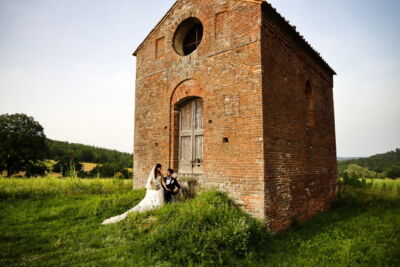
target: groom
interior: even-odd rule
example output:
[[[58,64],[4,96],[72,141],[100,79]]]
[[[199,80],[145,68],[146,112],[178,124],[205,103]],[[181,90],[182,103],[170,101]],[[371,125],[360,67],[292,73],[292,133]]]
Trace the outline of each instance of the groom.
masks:
[[[174,175],[174,170],[170,168],[170,169],[167,170],[167,176],[163,178],[164,180],[165,186],[165,188],[163,184],[164,192],[164,194],[166,202],[169,203],[171,200],[172,196],[178,194],[181,187],[180,186],[177,180],[173,177]]]

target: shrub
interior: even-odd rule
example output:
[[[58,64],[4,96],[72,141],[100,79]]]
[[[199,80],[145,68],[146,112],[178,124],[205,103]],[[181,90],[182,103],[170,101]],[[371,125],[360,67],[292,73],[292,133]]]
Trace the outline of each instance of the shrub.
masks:
[[[244,258],[260,241],[259,237],[266,234],[266,230],[262,223],[244,213],[228,198],[226,194],[214,191],[208,191],[201,194],[189,201],[167,205],[146,215],[134,214],[129,218],[128,223],[149,232],[148,236],[137,241],[131,251],[140,258],[146,255],[151,255],[152,263],[163,262],[168,262],[174,265],[186,265],[189,259],[191,263],[201,263],[207,265],[226,264],[238,258]]]
[[[335,201],[335,205],[361,207],[365,208],[374,205],[387,205],[398,204],[400,199],[400,186],[395,183],[382,182],[376,183],[371,182],[366,184],[369,186],[363,186],[348,184],[343,185],[337,196]]]
[[[399,178],[400,178],[400,164],[396,165],[394,165],[388,168],[386,172],[386,176],[389,178],[394,178],[392,179]]]
[[[45,176],[49,169],[48,168],[43,162],[30,162],[30,164],[26,166],[25,171],[25,176],[28,177]]]
[[[53,169],[55,172],[62,173],[62,176],[65,177],[79,177],[78,173],[83,173],[83,165],[79,162],[73,159],[69,160],[62,160],[58,162],[58,163],[54,165]]]
[[[367,184],[366,179],[361,179],[354,173],[344,172],[343,177],[343,181],[341,182],[345,185],[349,185],[351,186],[360,188],[369,186],[368,185],[368,182]]]
[[[122,164],[118,163],[107,163],[99,165],[98,165],[88,173],[88,177],[114,177],[118,176],[119,178],[123,178],[127,179],[132,177],[132,172],[128,171]]]

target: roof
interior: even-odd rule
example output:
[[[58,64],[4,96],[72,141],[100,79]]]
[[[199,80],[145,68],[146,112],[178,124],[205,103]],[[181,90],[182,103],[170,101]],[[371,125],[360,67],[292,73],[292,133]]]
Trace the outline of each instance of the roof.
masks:
[[[296,42],[314,58],[318,62],[327,68],[332,74],[332,75],[336,75],[336,73],[325,60],[324,60],[319,52],[311,46],[311,44],[297,31],[295,26],[291,25],[288,20],[287,20],[270,4],[265,1],[262,5],[263,9],[263,12],[269,12],[269,16],[277,22],[295,42]]]
[[[303,36],[297,31],[295,26],[291,25],[288,20],[287,20],[270,4],[264,0],[240,0],[243,1],[258,3],[262,3],[263,12],[270,12],[275,18],[292,38],[296,41],[308,52],[313,56],[315,60],[316,60],[324,66],[334,75],[336,75],[336,73],[322,57],[319,52],[316,51]],[[143,41],[137,48],[132,55],[136,56],[138,52],[150,38],[153,32],[159,28],[162,23],[175,8],[181,0],[176,0],[173,5],[167,12],[150,32]]]

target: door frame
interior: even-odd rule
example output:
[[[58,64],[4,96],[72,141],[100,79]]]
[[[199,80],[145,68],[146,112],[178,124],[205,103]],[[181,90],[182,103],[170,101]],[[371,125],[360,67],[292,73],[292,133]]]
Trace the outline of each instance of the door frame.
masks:
[[[205,136],[207,125],[205,124],[207,111],[207,103],[205,95],[205,91],[203,85],[199,80],[210,81],[210,80],[206,74],[202,75],[197,74],[201,79],[190,78],[182,79],[178,78],[174,81],[170,83],[176,86],[171,87],[170,100],[169,119],[170,117],[169,125],[165,125],[164,129],[168,129],[169,135],[169,149],[168,147],[169,155],[169,167],[178,170],[179,142],[179,112],[180,104],[184,102],[193,98],[201,98],[203,101],[203,115],[204,137],[203,144],[205,154],[205,145],[206,140]],[[204,171],[203,176],[205,172],[205,168]],[[198,175],[193,175],[196,177]],[[203,155],[206,157],[206,154]]]
[[[178,163],[177,168],[180,173],[182,166],[180,166],[181,162],[180,162],[182,143],[182,137],[188,134],[182,134],[181,130],[182,122],[181,110],[184,105],[191,105],[190,110],[191,123],[190,132],[190,149],[191,165],[190,171],[183,171],[182,173],[194,175],[204,174],[204,165],[203,167],[204,159],[204,107],[204,103],[203,98],[199,97],[189,97],[180,102],[177,106],[178,112],[178,126],[177,124],[178,132]],[[196,115],[197,109],[196,100],[201,101],[202,123],[203,128],[199,131],[196,127]],[[197,157],[196,141],[198,136],[202,136],[203,139],[201,147],[202,153],[202,157],[201,161],[196,163]]]

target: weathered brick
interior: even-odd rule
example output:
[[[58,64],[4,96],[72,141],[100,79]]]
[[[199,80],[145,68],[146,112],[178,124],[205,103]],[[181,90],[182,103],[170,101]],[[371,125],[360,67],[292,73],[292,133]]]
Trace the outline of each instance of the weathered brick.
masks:
[[[225,191],[253,216],[264,219],[268,228],[274,232],[286,229],[291,225],[293,218],[305,220],[328,208],[333,200],[336,183],[336,152],[333,95],[333,71],[322,59],[270,5],[262,1],[230,0],[178,0],[136,51],[137,64],[135,118],[134,187],[143,187],[150,169],[155,163],[160,162],[166,167],[178,169],[179,141],[179,106],[185,100],[194,97],[202,98],[204,107],[204,151],[203,174],[195,175],[199,187],[212,187]],[[203,25],[203,38],[197,50],[185,57],[175,52],[173,45],[175,32],[180,23],[190,17],[196,17]]]

